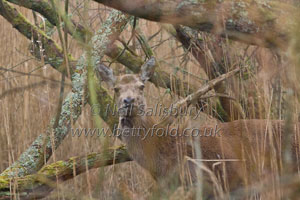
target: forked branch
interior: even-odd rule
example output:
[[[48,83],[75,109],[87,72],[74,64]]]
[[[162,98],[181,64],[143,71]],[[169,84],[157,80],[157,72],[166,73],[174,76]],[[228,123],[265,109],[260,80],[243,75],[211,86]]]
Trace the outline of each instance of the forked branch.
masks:
[[[192,104],[196,101],[202,96],[208,92],[212,89],[218,84],[223,81],[229,78],[239,72],[242,69],[239,67],[235,69],[212,80],[208,82],[203,86],[195,92],[189,95],[185,98],[179,101],[174,104],[174,107],[177,108],[185,106],[187,107]],[[160,123],[162,125],[164,125],[172,123],[177,116],[173,115],[169,115],[163,119]]]
[[[229,78],[240,71],[240,69],[239,67],[235,69],[212,80],[208,82],[202,87],[192,94],[189,95],[185,98],[175,104],[177,106],[175,107],[180,107],[184,105],[185,104],[188,106],[196,101],[202,96],[212,89],[219,83]]]
[[[85,73],[86,59],[83,55],[71,71],[72,81],[72,91],[64,101],[62,110],[59,116],[58,127],[54,127],[52,131],[53,121],[49,125],[50,129],[41,134],[24,153],[20,156],[21,157],[0,175],[7,177],[23,176],[37,172],[52,155],[52,150],[57,148],[61,143],[67,134],[71,125],[71,121],[75,122],[80,115],[83,103],[86,103],[84,95],[85,81],[86,71]],[[52,39],[48,37],[40,30],[30,23],[15,9],[4,0],[0,0],[0,14],[6,18],[14,27],[29,39],[38,35],[42,36],[45,47],[46,60],[55,60],[49,64],[60,71],[63,59],[63,54],[59,47],[54,43]],[[101,28],[105,30],[110,26],[111,32],[106,32],[106,34],[101,34],[100,30],[101,37],[97,41],[97,36],[95,36],[94,44],[100,46],[94,54],[96,56],[103,56],[104,49],[108,46],[118,32],[124,29],[116,25],[127,23],[128,18],[120,18],[119,12],[113,12],[109,22],[106,23],[106,27]],[[112,104],[112,99],[102,87],[98,85],[97,90],[97,96],[101,106],[105,106],[108,104]],[[119,120],[113,116],[108,116],[103,113],[99,113],[104,121],[111,127]],[[50,134],[53,130],[54,134],[54,143],[55,147],[52,148],[52,144],[50,138]],[[56,59],[61,62],[55,62]],[[114,20],[115,16],[118,20]],[[38,55],[35,56],[39,59]],[[117,28],[113,28],[115,25]]]

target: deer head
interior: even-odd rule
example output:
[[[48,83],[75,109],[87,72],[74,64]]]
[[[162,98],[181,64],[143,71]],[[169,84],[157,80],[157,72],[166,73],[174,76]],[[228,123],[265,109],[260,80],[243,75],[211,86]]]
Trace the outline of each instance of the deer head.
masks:
[[[144,97],[144,92],[145,82],[150,79],[154,72],[155,66],[155,60],[152,56],[147,62],[142,65],[140,74],[127,74],[115,77],[112,70],[106,66],[101,63],[98,67],[98,71],[101,79],[107,83],[109,87],[114,89],[116,102],[119,110],[122,108],[123,112],[119,112],[120,117],[132,117],[136,116],[138,112],[145,109],[146,105],[146,101]]]

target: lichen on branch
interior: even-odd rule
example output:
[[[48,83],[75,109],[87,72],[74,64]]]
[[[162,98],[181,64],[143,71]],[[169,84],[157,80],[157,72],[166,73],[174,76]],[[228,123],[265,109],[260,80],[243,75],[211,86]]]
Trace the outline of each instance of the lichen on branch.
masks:
[[[57,127],[53,127],[55,119],[52,120],[47,131],[39,136],[25,152],[21,154],[20,158],[1,174],[1,176],[8,177],[24,176],[30,174],[32,174],[38,171],[52,155],[52,149],[57,149],[67,134],[71,125],[71,121],[75,122],[81,114],[81,110],[86,100],[84,92],[84,89],[86,85],[86,58],[84,53],[78,61],[71,71],[72,87],[72,92],[68,94],[63,103],[61,112],[59,116]],[[15,9],[8,4],[5,0],[0,0],[0,14],[6,18],[17,30],[29,39],[34,34],[39,34],[50,43],[55,44],[46,49],[45,50],[45,54],[50,58],[49,54],[56,53],[57,57],[63,60],[63,55],[59,47],[54,43],[52,39],[47,36],[40,30],[30,23]],[[110,28],[112,34],[110,35],[108,31],[106,34],[98,44],[102,41],[104,44],[97,47],[101,48],[106,48],[114,38],[106,38],[117,33],[114,31],[122,31],[122,29],[114,28],[114,21],[110,17],[110,21],[106,23],[106,29]],[[113,103],[112,99],[102,87],[100,86],[97,91],[103,96],[99,97],[100,103]],[[115,116],[105,116],[103,119],[111,124],[116,122],[117,120]],[[50,63],[57,71],[61,69],[62,62],[60,63]],[[50,134],[53,130],[54,134],[54,147],[51,146]],[[33,33],[26,31],[28,30],[33,30]],[[96,59],[98,53],[94,53]],[[116,12],[111,13],[116,15]],[[96,35],[95,37],[100,37]],[[110,22],[111,28],[109,25]]]
[[[154,0],[150,1],[144,0],[93,0],[99,3],[119,10],[132,15],[149,20],[176,25],[184,25],[200,31],[208,32],[228,37],[235,40],[250,44],[254,44],[259,46],[280,48],[286,50],[290,35],[291,27],[294,23],[293,19],[293,14],[298,12],[298,9],[290,5],[276,1],[262,0],[192,0]]]
[[[15,184],[17,190],[17,194],[19,198],[24,199],[30,199],[41,198],[47,196],[56,186],[56,180],[62,182],[73,178],[91,169],[96,168],[117,164],[129,161],[131,160],[124,146],[118,146],[120,147],[110,148],[105,152],[99,153],[92,153],[85,156],[72,157],[67,160],[63,161],[59,161],[45,166],[35,174],[21,177],[17,178],[11,178],[0,176],[0,199],[13,199],[15,194],[10,192],[11,188],[11,184]]]

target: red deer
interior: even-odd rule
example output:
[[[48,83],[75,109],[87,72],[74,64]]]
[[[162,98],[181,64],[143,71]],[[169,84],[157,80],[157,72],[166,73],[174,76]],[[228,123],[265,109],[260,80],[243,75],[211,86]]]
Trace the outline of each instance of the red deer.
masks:
[[[213,171],[217,177],[221,177],[222,185],[226,185],[230,188],[234,188],[242,183],[248,184],[262,176],[266,171],[270,171],[279,166],[275,158],[281,157],[281,141],[284,131],[284,122],[277,120],[241,120],[225,123],[214,123],[208,122],[206,124],[193,117],[185,116],[185,121],[177,126],[176,120],[172,124],[167,126],[159,123],[151,116],[141,115],[147,108],[143,90],[146,82],[154,72],[155,60],[152,58],[141,67],[141,74],[130,74],[114,77],[112,70],[101,64],[98,69],[101,78],[114,88],[116,103],[119,109],[123,109],[124,112],[120,112],[119,121],[119,128],[121,131],[121,139],[127,146],[130,156],[141,166],[150,172],[154,179],[159,181],[168,177],[185,177],[180,179],[186,183],[193,183],[198,179],[196,171],[197,167],[195,163],[190,160],[186,162],[185,157],[196,158],[201,158],[203,164]],[[170,133],[177,128],[177,135],[168,134],[162,137],[157,133],[163,130]],[[295,155],[296,153],[296,142],[293,142],[292,148]],[[300,130],[293,124],[294,132]],[[199,146],[201,150],[201,157],[197,150]],[[148,134],[153,132],[154,129],[158,132],[154,134]],[[209,131],[210,135],[203,135]]]

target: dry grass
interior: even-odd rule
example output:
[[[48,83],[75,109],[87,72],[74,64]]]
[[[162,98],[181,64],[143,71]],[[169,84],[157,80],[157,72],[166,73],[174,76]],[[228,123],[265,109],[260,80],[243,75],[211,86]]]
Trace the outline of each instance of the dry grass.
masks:
[[[50,120],[56,113],[58,102],[61,74],[54,70],[49,65],[43,66],[43,64],[32,57],[28,49],[29,41],[19,33],[6,21],[0,16],[0,134],[0,171],[4,170],[17,159],[38,135],[46,130]],[[297,115],[297,110],[290,111],[287,96],[287,89],[290,84],[287,72],[290,68],[286,59],[275,52],[267,49],[224,40],[221,45],[225,55],[218,59],[223,59],[227,70],[237,64],[247,66],[248,72],[244,74],[244,78],[228,81],[226,85],[230,95],[236,98],[241,104],[246,118],[274,119],[286,119],[287,114]],[[108,167],[104,169],[91,170],[59,186],[48,198],[55,199],[148,199],[154,183],[150,175],[134,162]],[[161,30],[149,43],[153,48],[163,70],[175,74],[183,80],[200,86],[207,78],[195,59],[191,55],[184,52],[179,43],[172,37],[157,23],[141,20],[138,25],[145,35],[149,37]],[[100,139],[96,137],[73,137],[69,135],[55,152],[55,160],[61,160],[76,155],[82,155],[100,151]],[[177,100],[178,96],[172,96],[164,89],[156,87],[149,83],[146,88],[146,97],[149,104],[163,103],[167,105]],[[97,4],[91,3],[88,14],[88,20],[91,24],[90,27],[94,30],[100,27],[102,21],[110,12]],[[86,106],[75,127],[92,128],[93,124],[89,106]],[[284,187],[282,191],[275,181],[271,190],[262,196],[252,199],[279,199],[285,192]],[[74,57],[78,58],[82,52],[80,46],[70,38],[69,50]],[[211,114],[216,114],[216,106],[210,101],[206,113]],[[23,8],[17,8],[32,21],[32,12]],[[5,71],[1,68],[40,75],[40,77]],[[215,37],[202,33],[201,36],[205,42],[212,42]],[[131,33],[130,28],[120,36],[125,42],[129,39]],[[112,65],[120,74],[126,72],[124,66],[117,64]],[[170,199],[178,198],[184,195],[184,191],[177,190]],[[70,90],[70,81],[66,81],[65,94]],[[274,169],[273,178],[279,175],[281,170]],[[137,55],[143,55],[141,49],[136,49]],[[178,67],[186,71],[186,75],[178,71]],[[298,101],[293,101],[294,108],[298,108]],[[207,56],[211,59],[211,52],[206,51]],[[120,142],[111,139],[112,144]],[[233,118],[242,118],[240,114]],[[74,16],[79,13],[75,11]],[[59,41],[57,35],[55,40]],[[96,11],[101,8],[101,12]]]

